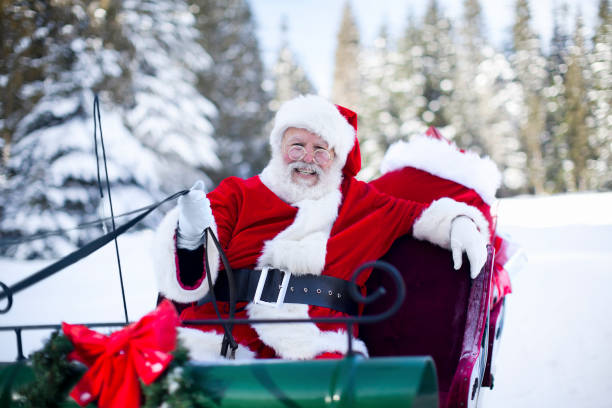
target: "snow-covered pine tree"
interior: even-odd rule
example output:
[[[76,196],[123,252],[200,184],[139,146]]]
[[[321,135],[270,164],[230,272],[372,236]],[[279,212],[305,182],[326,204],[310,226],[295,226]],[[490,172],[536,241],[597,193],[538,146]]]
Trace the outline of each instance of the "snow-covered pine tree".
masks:
[[[65,23],[68,28],[76,19],[67,9],[35,1],[18,2],[1,6],[0,15],[1,44],[0,51],[0,124],[2,155],[0,159],[0,236],[4,238],[18,238],[24,234],[19,229],[3,225],[8,218],[13,215],[18,207],[13,205],[18,196],[9,186],[11,179],[19,169],[14,159],[11,163],[14,146],[23,140],[28,131],[24,125],[24,120],[36,107],[37,103],[44,95],[43,83],[46,78],[51,77],[62,63],[62,59],[68,59],[66,53],[50,52],[53,50],[68,49],[74,36],[73,30],[63,29]],[[47,122],[42,117],[36,126],[44,126],[53,119],[53,115],[47,115]],[[16,249],[0,248],[1,253]]]
[[[342,105],[357,112],[361,112],[361,105],[362,85],[357,64],[360,59],[361,48],[359,30],[349,1],[347,0],[344,4],[340,26],[337,36],[337,46],[335,54],[335,62],[332,89],[332,102]]]
[[[566,120],[567,110],[567,104],[565,100],[565,79],[567,71],[569,40],[567,21],[568,17],[568,9],[567,4],[553,9],[553,34],[550,42],[549,53],[547,57],[547,86],[543,89],[543,94],[546,100],[546,136],[543,145],[543,158],[546,171],[546,182],[545,186],[547,191],[555,192],[566,191],[569,183],[567,170],[571,163],[568,157],[567,134],[567,124]]]
[[[197,74],[213,68],[211,58],[198,42],[199,36],[194,17],[185,0],[125,0],[123,4],[122,18],[124,35],[133,43],[134,55],[131,61],[132,83],[134,94],[134,104],[125,111],[125,120],[135,138],[153,155],[151,161],[135,167],[135,171],[155,177],[162,192],[166,194],[188,187],[197,179],[204,179],[209,187],[213,184],[205,172],[220,168],[221,163],[216,153],[217,144],[213,138],[214,129],[210,121],[218,115],[214,105],[197,90]]]
[[[400,132],[400,138],[404,138],[417,133],[423,133],[427,127],[419,115],[427,104],[427,99],[423,96],[426,79],[424,72],[424,47],[420,39],[422,35],[415,16],[411,11],[408,16],[404,32],[398,43],[397,66],[395,70],[395,81],[396,85],[394,97],[394,104],[399,108]]]
[[[275,66],[273,68],[273,76],[272,80],[274,84],[272,101],[270,102],[270,106],[273,111],[278,110],[282,103],[299,95],[316,94],[316,89],[299,63],[294,53],[290,47],[288,37],[288,23],[286,17],[283,17],[281,24],[281,44]]]
[[[372,48],[363,50],[359,65],[360,75],[363,80],[362,99],[362,107],[360,112],[360,128],[359,132],[360,146],[363,162],[359,178],[369,180],[378,175],[381,161],[389,145],[400,137],[401,122],[400,117],[401,106],[396,105],[397,101],[396,94],[400,92],[397,77],[397,70],[399,66],[399,54],[391,47],[387,24],[383,23]]]
[[[36,66],[44,66],[44,59],[50,56],[44,52],[44,31],[37,31],[36,18],[36,12],[28,6],[28,1],[21,4],[4,5],[0,10],[0,37],[2,42],[0,49],[0,101],[0,146],[2,153],[0,157],[0,186],[6,182],[6,164],[10,156],[10,150],[15,129],[26,114],[33,108],[37,95],[24,94],[23,90],[30,83],[40,83],[43,77],[41,69]],[[2,204],[0,202],[0,216]]]
[[[218,144],[218,155],[223,165],[210,174],[215,184],[228,176],[248,177],[259,171],[268,160],[267,137],[264,128],[272,116],[268,106],[271,97],[262,88],[265,76],[255,29],[255,23],[248,2],[244,0],[188,0],[197,19],[195,25],[200,32],[199,42],[211,57],[212,63],[207,70],[197,70],[199,91],[215,105],[218,113],[217,118],[213,121],[214,131],[213,135]]]
[[[612,10],[609,0],[599,0],[598,21],[592,41],[593,48],[589,55],[589,63],[592,74],[591,88],[588,93],[592,115],[590,127],[597,158],[595,162],[594,175],[597,181],[597,189],[612,190]]]
[[[522,95],[520,87],[514,82],[515,74],[506,57],[495,50],[485,37],[485,29],[482,19],[482,11],[478,0],[465,0],[463,16],[456,46],[458,56],[451,81],[453,92],[446,109],[450,122],[444,130],[446,136],[452,138],[461,147],[491,157],[500,168],[504,177],[501,194],[506,194],[523,186],[525,181],[525,175],[521,166],[520,140],[518,138],[518,114],[520,110]]]
[[[542,141],[545,131],[545,107],[541,92],[545,84],[546,72],[546,62],[542,55],[538,36],[530,29],[531,17],[528,0],[517,0],[515,4],[515,19],[513,27],[513,39],[512,52],[510,59],[517,76],[518,82],[522,88],[524,99],[521,113],[520,128],[521,139],[526,156],[525,164],[528,172],[528,178],[529,190],[539,193],[544,191],[545,173],[542,151]]]
[[[485,76],[479,72],[480,64],[494,55],[490,45],[484,39],[484,26],[481,7],[479,0],[464,0],[463,5],[463,14],[456,44],[458,56],[457,65],[451,82],[454,90],[452,99],[448,107],[449,120],[453,124],[447,132],[457,144],[465,148],[476,150],[480,153],[486,152],[490,154],[491,149],[487,145],[487,118],[481,107],[484,98],[491,96],[485,86],[491,85]],[[489,140],[492,144],[495,140]]]
[[[83,222],[97,219],[100,200],[97,184],[96,160],[93,155],[92,116],[93,91],[102,91],[103,105],[111,105],[126,74],[126,56],[110,39],[122,38],[121,32],[117,30],[117,3],[107,2],[105,8],[96,3],[71,0],[62,2],[31,2],[22,11],[24,16],[32,18],[34,33],[32,46],[22,38],[16,46],[15,69],[21,69],[11,75],[25,75],[37,72],[15,90],[16,94],[31,97],[21,118],[11,125],[11,153],[7,163],[7,179],[2,191],[4,206],[0,227],[2,238],[20,238],[45,231],[72,228]],[[133,166],[139,160],[146,162],[141,146],[132,139],[123,126],[117,110],[109,109],[102,112],[110,182],[112,186],[116,214],[124,209],[124,204],[129,203],[130,208],[153,201],[149,186],[155,184],[147,171],[139,177],[134,175]],[[23,258],[57,256],[101,234],[100,228],[67,233],[19,245],[0,248],[3,254]],[[36,58],[20,53],[20,47],[39,46],[35,52]],[[129,92],[129,88],[124,85],[123,92]]]
[[[592,188],[589,172],[593,162],[593,152],[589,144],[589,131],[586,121],[588,113],[587,86],[586,80],[591,76],[587,71],[586,51],[583,29],[582,17],[577,15],[573,43],[569,50],[567,74],[564,81],[565,94],[567,133],[568,155],[572,165],[571,172],[572,176],[572,183],[568,186],[570,190],[578,191]]]
[[[44,80],[51,81],[61,68],[72,64],[74,56],[69,47],[76,35],[78,19],[68,8],[37,1],[28,1],[3,3],[0,9],[0,28],[2,45],[0,49],[0,125],[2,152],[0,159],[0,178],[6,182],[6,165],[11,155],[11,145],[22,136],[16,132],[23,122],[23,120],[35,109],[37,102],[45,95]],[[38,125],[44,126],[45,122]]]
[[[425,77],[424,92],[426,103],[420,113],[421,118],[426,124],[442,128],[448,124],[449,120],[446,109],[452,95],[453,88],[452,77],[456,64],[456,52],[450,20],[444,16],[436,0],[430,0],[421,30],[421,44],[423,48],[423,73]]]

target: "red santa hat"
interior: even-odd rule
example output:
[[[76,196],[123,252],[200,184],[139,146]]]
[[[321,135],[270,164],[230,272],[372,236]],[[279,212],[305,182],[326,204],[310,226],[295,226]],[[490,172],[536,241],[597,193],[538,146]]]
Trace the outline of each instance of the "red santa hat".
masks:
[[[275,117],[274,127],[270,135],[270,142],[273,156],[280,155],[280,148],[283,134],[287,129],[292,127],[305,129],[320,136],[329,144],[329,148],[334,150],[345,175],[351,177],[356,175],[361,167],[361,157],[356,134],[357,130],[357,114],[349,109],[335,105],[320,96],[312,95],[305,95],[285,102],[278,111]]]
[[[436,128],[430,127],[426,134],[413,136],[408,142],[399,141],[390,146],[381,164],[381,171],[383,175],[397,170],[409,167],[424,171],[438,177],[453,181],[476,191],[487,204],[491,205],[495,200],[495,194],[501,183],[501,175],[495,163],[488,157],[480,157],[476,153],[460,149],[452,142],[443,137]]]

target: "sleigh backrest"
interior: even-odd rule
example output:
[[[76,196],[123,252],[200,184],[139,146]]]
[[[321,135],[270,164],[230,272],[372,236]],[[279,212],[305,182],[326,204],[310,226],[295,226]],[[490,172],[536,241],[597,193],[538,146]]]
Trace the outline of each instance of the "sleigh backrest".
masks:
[[[407,235],[397,240],[382,260],[389,262],[398,268],[406,284],[406,297],[399,312],[389,319],[379,323],[360,327],[360,336],[366,343],[371,356],[401,356],[432,355],[436,365],[441,406],[455,406],[447,402],[458,399],[448,393],[460,394],[463,401],[472,385],[471,373],[476,367],[479,356],[479,345],[485,332],[484,327],[488,310],[488,299],[490,287],[490,270],[472,281],[469,275],[469,263],[465,254],[462,270],[454,271],[450,252],[427,242],[417,240]],[[390,294],[365,307],[365,315],[387,310],[394,297],[394,288],[386,274],[378,274],[374,271],[367,283],[369,292],[382,285]],[[458,378],[458,373],[465,374],[470,378],[463,387]],[[471,355],[467,362],[461,357],[467,353]]]

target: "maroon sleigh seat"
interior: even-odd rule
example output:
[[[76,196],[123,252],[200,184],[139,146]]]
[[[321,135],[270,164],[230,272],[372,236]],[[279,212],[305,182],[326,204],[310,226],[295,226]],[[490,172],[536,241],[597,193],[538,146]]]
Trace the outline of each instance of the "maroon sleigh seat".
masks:
[[[482,378],[480,366],[486,361],[486,352],[480,352],[487,322],[490,285],[490,272],[486,266],[477,279],[471,281],[469,274],[469,263],[465,254],[462,268],[458,271],[454,270],[450,251],[407,235],[397,240],[382,260],[389,262],[398,268],[406,285],[406,297],[399,311],[386,321],[360,326],[360,336],[366,343],[371,356],[396,356],[431,355],[436,363],[440,402],[441,407],[461,406],[461,402],[467,405],[467,399],[477,398],[477,392],[473,392],[474,383],[480,384],[478,377]],[[364,314],[376,314],[388,309],[393,301],[396,292],[391,279],[386,274],[375,270],[367,282],[368,294],[381,285],[386,288],[388,295],[365,307]],[[488,259],[487,266],[493,261]]]

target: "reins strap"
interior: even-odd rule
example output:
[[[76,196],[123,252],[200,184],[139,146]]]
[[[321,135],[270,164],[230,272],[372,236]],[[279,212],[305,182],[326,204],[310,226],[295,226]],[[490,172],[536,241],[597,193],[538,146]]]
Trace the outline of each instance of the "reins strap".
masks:
[[[116,229],[98,238],[64,257],[52,264],[33,274],[27,278],[20,281],[9,288],[4,290],[0,294],[0,300],[9,297],[49,277],[94,252],[114,239],[125,232],[143,219],[159,206],[189,192],[187,190],[183,190],[172,195],[159,202],[154,206]],[[3,310],[0,313],[6,313],[9,309]]]
[[[218,250],[225,269],[226,275],[228,280],[229,294],[229,318],[233,320],[236,306],[236,297],[235,293],[236,289],[233,271],[225,254],[220,244],[211,228],[207,227],[205,230],[205,263],[207,279],[209,286],[209,293],[211,297],[214,310],[220,320],[223,319],[219,311],[214,291],[213,286],[208,259],[208,237],[211,236],[214,244]],[[228,346],[231,346],[231,352],[229,358],[234,360],[236,350],[238,346],[232,334],[233,324],[223,324],[224,335],[221,347],[221,355],[228,358]]]

